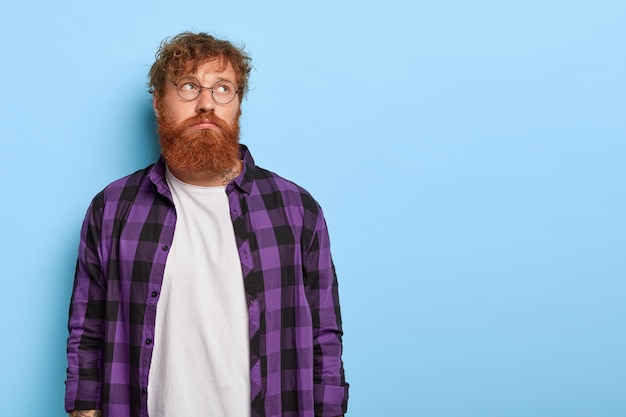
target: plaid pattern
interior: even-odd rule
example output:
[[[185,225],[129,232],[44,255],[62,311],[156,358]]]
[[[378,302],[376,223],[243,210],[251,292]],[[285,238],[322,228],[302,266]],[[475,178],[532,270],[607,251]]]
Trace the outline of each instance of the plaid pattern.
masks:
[[[330,253],[329,239],[321,208],[307,192],[293,183],[256,166],[246,147],[242,145],[244,172],[226,187],[242,269],[249,312],[251,401],[252,417],[335,417],[346,413],[348,393],[341,358],[341,320],[336,276]],[[156,310],[167,256],[173,239],[176,217],[171,195],[165,180],[165,166],[162,160],[155,164],[111,184],[93,199],[83,224],[69,320],[68,359],[65,407],[67,411],[78,409],[101,409],[107,417],[147,416],[147,387],[155,327]]]

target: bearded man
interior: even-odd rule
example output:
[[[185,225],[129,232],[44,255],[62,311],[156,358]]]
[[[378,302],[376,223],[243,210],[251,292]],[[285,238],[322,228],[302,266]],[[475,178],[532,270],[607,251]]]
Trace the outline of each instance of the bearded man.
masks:
[[[83,224],[69,318],[68,359],[65,406],[71,416],[150,417],[206,416],[211,417],[341,416],[346,412],[348,393],[342,362],[342,331],[337,282],[325,221],[319,205],[304,189],[256,165],[247,147],[239,144],[239,120],[242,100],[247,91],[250,59],[243,50],[207,34],[186,32],[162,42],[149,75],[162,155],[155,164],[110,184],[93,199]]]

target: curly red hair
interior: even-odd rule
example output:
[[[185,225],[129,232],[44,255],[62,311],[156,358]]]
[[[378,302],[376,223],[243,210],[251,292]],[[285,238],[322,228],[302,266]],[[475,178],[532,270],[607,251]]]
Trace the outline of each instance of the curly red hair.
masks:
[[[171,38],[167,38],[161,42],[160,46],[155,56],[155,61],[149,72],[149,91],[158,95],[164,94],[166,80],[175,80],[179,78],[185,73],[195,72],[200,65],[209,60],[217,59],[220,67],[224,67],[229,63],[233,66],[236,76],[237,87],[240,92],[239,97],[240,103],[248,90],[248,80],[251,69],[250,63],[251,59],[244,50],[243,46],[237,47],[230,42],[216,38],[206,33],[183,32]]]

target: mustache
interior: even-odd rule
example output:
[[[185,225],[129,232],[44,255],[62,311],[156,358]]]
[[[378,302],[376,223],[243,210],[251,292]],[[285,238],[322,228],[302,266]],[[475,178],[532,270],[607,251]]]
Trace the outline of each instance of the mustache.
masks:
[[[217,116],[213,113],[203,113],[189,118],[181,122],[179,126],[182,131],[196,124],[205,122],[209,122],[214,124],[218,127],[222,129],[229,125],[225,121]]]

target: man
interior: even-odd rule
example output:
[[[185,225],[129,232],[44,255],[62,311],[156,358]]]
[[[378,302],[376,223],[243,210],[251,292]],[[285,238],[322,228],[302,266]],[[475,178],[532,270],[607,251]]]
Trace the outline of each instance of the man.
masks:
[[[242,98],[246,93],[251,60],[242,49],[206,34],[183,33],[162,43],[149,74],[162,154],[159,162],[109,185],[92,200],[83,225],[69,319],[68,362],[65,407],[71,416],[152,417],[213,416],[217,417],[340,416],[346,412],[348,391],[342,364],[342,332],[336,276],[329,249],[328,231],[320,207],[303,188],[255,165],[249,150],[238,142]]]

